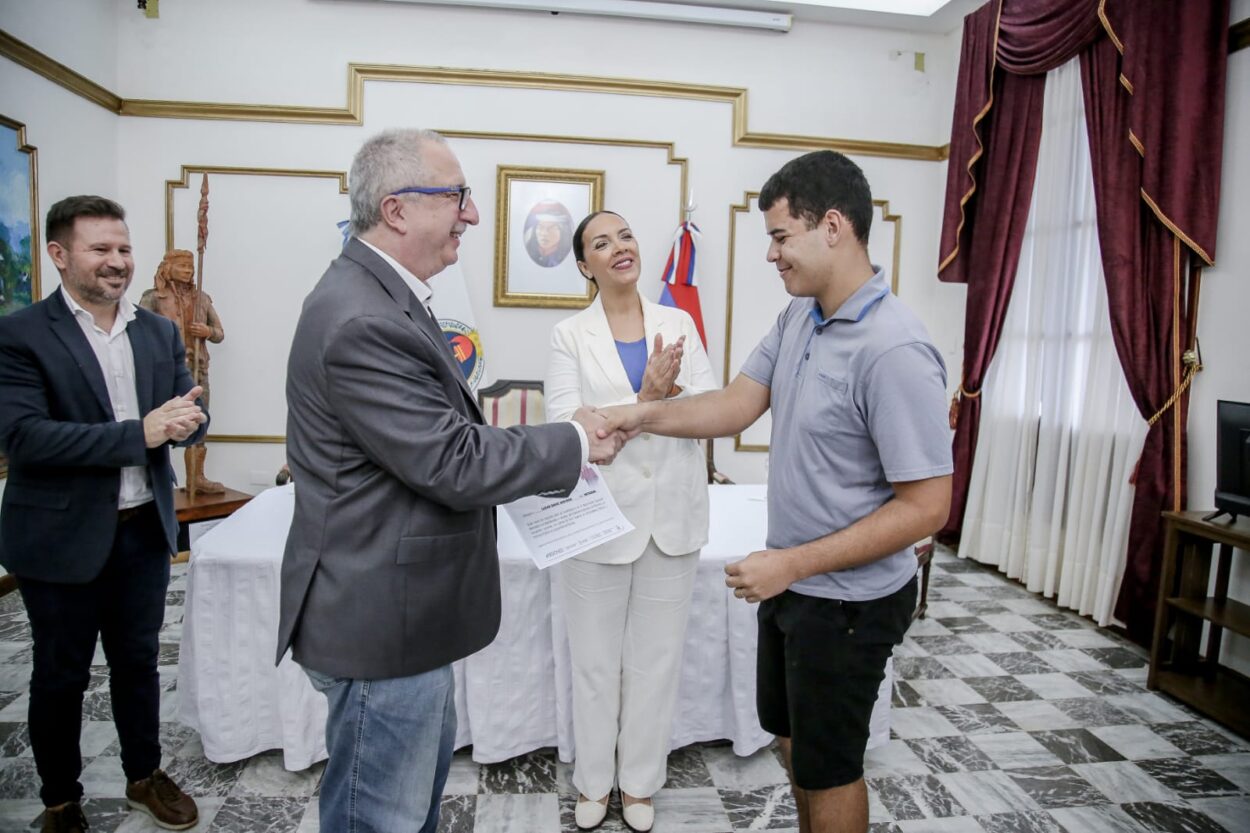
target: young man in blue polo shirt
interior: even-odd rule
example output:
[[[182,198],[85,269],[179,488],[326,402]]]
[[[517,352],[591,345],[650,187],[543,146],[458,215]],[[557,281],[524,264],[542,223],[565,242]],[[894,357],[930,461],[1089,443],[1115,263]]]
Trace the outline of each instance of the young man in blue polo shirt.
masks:
[[[770,240],[768,256],[793,299],[727,388],[699,396],[602,410],[613,428],[683,437],[721,437],[739,433],[772,408],[767,548],[727,567],[727,583],[739,598],[761,603],[758,613],[757,706],[762,727],[777,735],[789,771],[803,833],[864,833],[869,822],[863,768],[870,716],[888,657],[907,629],[916,598],[914,543],[937,530],[946,520],[950,502],[951,444],[946,417],[946,368],[920,320],[891,293],[881,270],[870,263],[867,245],[873,210],[869,186],[860,168],[840,153],[820,151],[792,160],[768,180],[759,198]]]

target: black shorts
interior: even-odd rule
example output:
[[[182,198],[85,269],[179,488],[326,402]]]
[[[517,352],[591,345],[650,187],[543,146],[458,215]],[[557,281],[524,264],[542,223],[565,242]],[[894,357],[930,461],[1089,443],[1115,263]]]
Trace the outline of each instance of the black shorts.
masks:
[[[827,789],[853,783],[863,776],[863,758],[869,736],[870,719],[889,656],[907,631],[916,602],[917,584],[915,578],[893,595],[865,602],[844,602],[788,592],[761,602],[758,612],[757,708],[762,728],[772,734],[790,739],[792,774],[796,787],[811,790]]]

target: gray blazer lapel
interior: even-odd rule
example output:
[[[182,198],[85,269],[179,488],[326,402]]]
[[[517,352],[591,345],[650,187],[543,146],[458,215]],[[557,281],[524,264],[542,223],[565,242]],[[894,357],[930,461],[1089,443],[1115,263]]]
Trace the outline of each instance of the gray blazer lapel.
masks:
[[[113,408],[108,394],[107,387],[99,361],[73,315],[58,290],[47,308],[52,331],[68,350],[106,416],[110,419],[114,418]]]
[[[454,356],[443,332],[441,327],[414,296],[412,304],[420,309],[412,313],[412,317],[419,322],[418,326],[435,345],[435,352],[439,354],[450,369],[478,417],[485,421],[484,417],[477,402],[477,397],[469,386],[459,363]]]
[[[474,412],[480,420],[484,421],[475,395],[468,385],[463,373],[451,352],[441,329],[397,272],[390,265],[368,246],[352,237],[342,253],[371,272],[403,312],[430,341],[435,355],[439,357],[458,383]]]

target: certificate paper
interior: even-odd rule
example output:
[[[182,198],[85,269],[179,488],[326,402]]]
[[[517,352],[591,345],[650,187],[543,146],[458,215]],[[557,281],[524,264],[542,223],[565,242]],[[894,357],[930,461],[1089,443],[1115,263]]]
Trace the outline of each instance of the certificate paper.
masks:
[[[561,498],[525,497],[504,506],[525,543],[531,557],[538,568],[543,569],[631,531],[635,527],[621,514],[596,465],[588,464],[582,467],[580,478],[571,495]]]

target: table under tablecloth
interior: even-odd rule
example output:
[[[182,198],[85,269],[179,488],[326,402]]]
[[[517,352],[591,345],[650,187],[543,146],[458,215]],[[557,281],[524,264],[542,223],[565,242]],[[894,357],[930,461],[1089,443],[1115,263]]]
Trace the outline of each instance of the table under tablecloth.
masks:
[[[326,757],[324,738],[326,702],[288,655],[274,667],[281,559],[294,508],[293,484],[265,491],[194,542],[189,570],[178,674],[179,718],[200,733],[207,759],[223,764],[273,749],[283,749],[285,768],[299,771]],[[557,570],[540,571],[533,565],[507,512],[498,512],[502,603],[500,635],[486,649],[456,663],[457,748],[472,744],[472,759],[484,763],[502,761],[542,747],[556,747],[561,760],[573,760],[570,659]],[[748,755],[772,741],[758,724],[755,708],[756,607],[735,598],[724,584],[723,565],[764,547],[766,520],[763,486],[711,486],[710,542],[702,551],[692,601],[671,743],[673,749],[693,742],[728,739],[738,755]],[[873,745],[887,741],[891,675],[887,669],[872,722]]]

